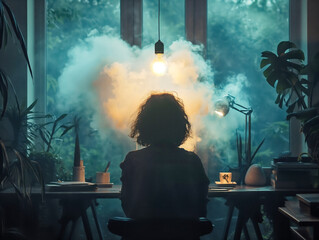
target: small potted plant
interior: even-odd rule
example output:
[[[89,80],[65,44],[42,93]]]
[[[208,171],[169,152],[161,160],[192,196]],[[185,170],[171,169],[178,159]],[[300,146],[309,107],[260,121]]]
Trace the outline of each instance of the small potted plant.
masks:
[[[287,120],[293,117],[295,117],[301,121],[301,130],[304,134],[311,155],[314,162],[319,162],[319,105],[312,102],[315,87],[319,80],[319,53],[316,54],[313,60],[307,66],[303,65],[304,57],[303,51],[297,48],[295,44],[289,41],[283,41],[278,44],[277,49],[277,54],[269,51],[262,52],[262,59],[259,68],[264,69],[263,74],[270,86],[276,89],[277,96],[275,103],[281,108],[286,107],[287,116]],[[304,78],[305,74],[312,77],[312,82]]]
[[[43,147],[42,151],[39,147],[37,149],[33,148],[29,155],[29,158],[34,161],[38,162],[43,172],[44,182],[47,183],[53,181],[58,181],[57,177],[56,164],[61,163],[61,159],[55,152],[52,146],[53,141],[57,139],[61,139],[61,137],[65,135],[68,131],[72,129],[74,126],[70,124],[63,124],[62,121],[66,118],[67,114],[63,114],[51,121],[48,121],[42,124],[37,124],[37,131],[40,137],[43,142]],[[48,117],[53,118],[49,115],[45,117]]]

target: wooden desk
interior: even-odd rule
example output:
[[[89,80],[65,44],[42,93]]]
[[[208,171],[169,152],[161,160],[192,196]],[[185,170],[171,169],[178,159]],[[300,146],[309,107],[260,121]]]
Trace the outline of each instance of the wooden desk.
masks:
[[[214,185],[209,185],[208,198],[220,197],[224,198],[225,197],[263,197],[286,196],[294,196],[299,193],[319,193],[319,189],[275,189],[271,186],[256,187],[248,186],[237,186],[232,189],[228,190],[211,190]],[[103,198],[120,198],[120,193],[121,185],[115,185],[111,188],[99,188],[95,191],[63,191],[59,192],[55,191],[46,191],[45,195],[45,199],[60,199],[73,198],[71,199],[88,198],[94,199]],[[9,197],[16,198],[17,196],[13,188],[0,191],[0,197],[11,198]],[[31,198],[41,198],[41,193],[40,188],[34,187],[32,190]]]
[[[249,218],[254,217],[255,212],[260,208],[260,205],[266,205],[269,215],[272,217],[274,230],[275,239],[288,239],[286,233],[283,229],[287,229],[289,232],[289,222],[283,215],[278,213],[278,207],[284,207],[285,196],[293,196],[299,193],[318,193],[318,190],[310,189],[275,189],[271,186],[259,187],[237,186],[229,191],[221,190],[209,190],[208,195],[209,198],[220,197],[225,198],[230,204],[230,210],[233,210],[235,207],[239,209],[238,222],[237,220],[234,240],[235,239],[240,239],[240,236],[243,229],[245,230],[245,225]],[[72,208],[75,202],[79,205],[76,206],[77,212],[80,205],[84,218],[82,216],[83,224],[88,226],[85,228],[88,238],[91,239],[89,226],[87,222],[86,212],[87,208],[92,207],[93,216],[96,215],[93,201],[99,198],[119,198],[121,186],[116,185],[111,188],[100,188],[95,191],[67,192],[46,192],[45,199],[60,199],[62,203],[64,203],[65,209]],[[8,189],[0,192],[0,198],[16,198],[16,195],[13,189]],[[30,197],[33,199],[41,200],[41,193],[39,188],[34,188]],[[226,234],[227,227],[226,225],[225,232]],[[97,220],[95,224],[99,224]],[[67,212],[66,215],[70,213]]]

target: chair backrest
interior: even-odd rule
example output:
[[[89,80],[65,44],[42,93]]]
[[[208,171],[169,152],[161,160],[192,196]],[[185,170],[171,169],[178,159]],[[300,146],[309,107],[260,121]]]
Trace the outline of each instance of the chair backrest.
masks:
[[[155,240],[159,239],[163,240],[174,239],[199,239],[199,237],[203,235],[208,234],[213,231],[213,225],[210,220],[205,218],[193,219],[155,219],[135,220],[130,218],[116,217],[109,220],[108,225],[109,230],[113,233],[129,239],[142,239]]]

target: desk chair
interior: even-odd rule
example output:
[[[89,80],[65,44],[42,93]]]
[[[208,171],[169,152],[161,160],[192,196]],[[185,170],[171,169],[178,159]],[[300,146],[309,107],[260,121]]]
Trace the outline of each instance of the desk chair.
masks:
[[[203,218],[196,219],[192,220],[186,219],[158,219],[136,220],[130,218],[120,217],[116,217],[109,220],[108,224],[108,228],[112,233],[123,237],[123,239],[136,240],[178,240],[192,240],[199,239],[200,236],[208,234],[213,231],[213,225],[209,219]]]

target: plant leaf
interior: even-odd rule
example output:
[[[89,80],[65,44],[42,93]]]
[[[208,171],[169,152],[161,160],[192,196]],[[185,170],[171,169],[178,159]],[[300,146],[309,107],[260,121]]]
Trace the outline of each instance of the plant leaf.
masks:
[[[7,107],[8,101],[8,79],[6,75],[5,74],[1,68],[0,71],[0,93],[2,96],[2,109],[0,117],[1,118],[3,117]]]
[[[300,61],[305,59],[303,51],[299,49],[295,50],[293,50],[284,54],[285,55],[283,55],[279,57],[286,60],[289,59],[296,59],[300,60]]]
[[[63,114],[59,116],[55,121],[56,122],[58,122],[65,118],[67,115],[68,114]]]
[[[38,100],[37,98],[32,104],[31,104],[22,112],[22,116],[25,116],[31,113],[33,112],[31,111],[34,107],[36,104]]]
[[[278,73],[275,71],[273,71],[273,73],[272,71],[268,77],[266,77],[266,79],[270,86],[271,85],[273,88],[275,85],[275,83],[278,78]]]
[[[252,162],[255,156],[263,144],[265,140],[265,137],[258,146],[253,154],[251,158],[251,162]]]
[[[275,104],[279,104],[281,97],[280,93],[279,95],[278,93],[276,100],[275,99]]]
[[[262,53],[262,57],[267,58],[269,58],[271,62],[276,61],[278,57],[276,56],[277,55],[269,51],[265,51],[263,52]]]
[[[283,95],[282,95],[279,102],[279,107],[282,108],[284,97]]]
[[[49,143],[45,136],[45,134],[44,134],[42,129],[39,129],[39,133],[42,140],[48,145]]]
[[[286,111],[288,113],[292,113],[295,108],[297,101],[293,102],[295,103],[290,104]]]
[[[300,84],[304,84],[308,85],[312,83],[311,82],[303,78],[300,80]]]
[[[27,62],[31,76],[33,79],[33,75],[30,63],[28,56],[26,47],[24,38],[19,27],[18,23],[17,23],[13,13],[10,8],[5,2],[1,1],[2,2],[5,9],[9,17],[11,24],[12,27],[14,31],[16,36],[20,43],[20,45],[24,54],[24,56]]]
[[[268,78],[270,74],[274,71],[274,67],[271,65],[266,69],[264,70],[263,75],[267,78]]]
[[[267,65],[272,63],[272,61],[268,58],[264,59],[262,59],[260,65],[260,67],[261,69]]]
[[[302,69],[302,65],[300,64],[295,63],[288,61],[286,61],[285,64],[289,67],[296,69],[298,71],[300,71]]]
[[[68,126],[63,125],[60,127],[65,129],[64,130],[62,134],[59,136],[62,137],[63,136],[70,130],[74,127],[74,125]]]
[[[277,52],[278,56],[280,56],[284,53],[287,52],[285,51],[291,48],[296,48],[296,46],[293,42],[287,41],[283,41],[279,43],[277,47]]]

